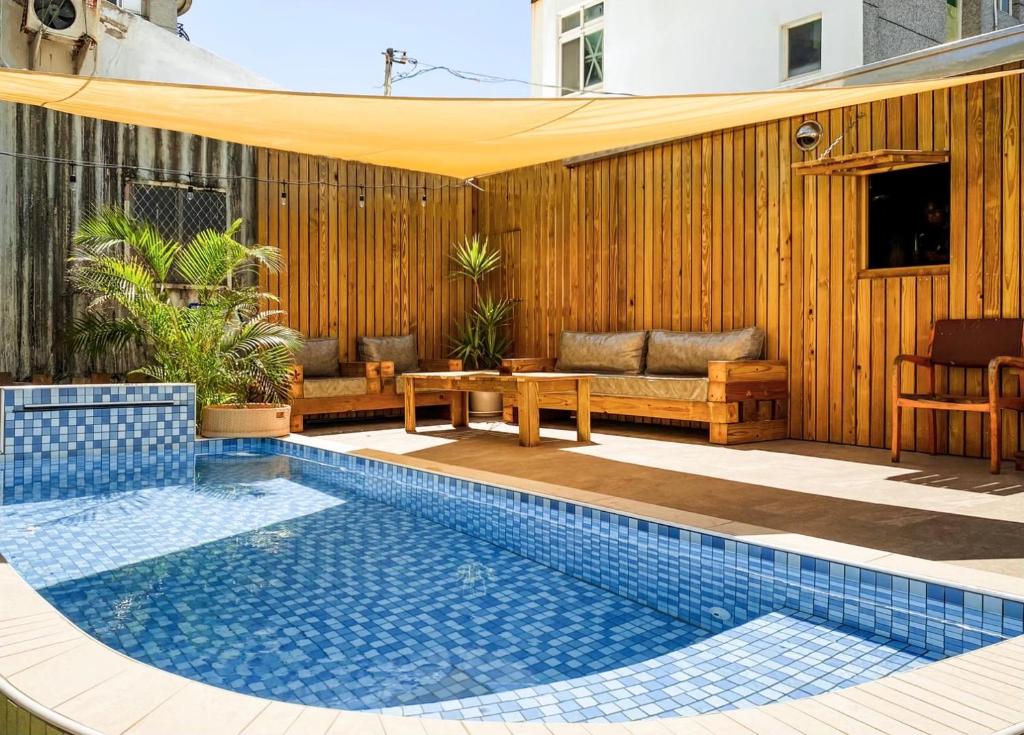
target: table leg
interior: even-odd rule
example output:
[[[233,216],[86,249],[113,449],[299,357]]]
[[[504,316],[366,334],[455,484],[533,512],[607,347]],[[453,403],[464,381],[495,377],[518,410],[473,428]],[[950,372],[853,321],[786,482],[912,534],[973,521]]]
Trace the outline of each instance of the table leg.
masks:
[[[590,379],[581,379],[577,381],[577,442],[589,442],[591,438],[590,386]]]
[[[519,442],[521,446],[528,447],[536,446],[540,444],[538,385],[534,382],[524,380],[518,384],[517,396],[519,424]]]
[[[404,382],[404,410],[405,430],[410,433],[416,433],[416,412],[415,389],[415,381],[411,378],[406,378]]]
[[[469,420],[469,396],[467,392],[457,391],[452,391],[452,395],[450,405],[451,420],[453,427],[457,428],[468,426]]]

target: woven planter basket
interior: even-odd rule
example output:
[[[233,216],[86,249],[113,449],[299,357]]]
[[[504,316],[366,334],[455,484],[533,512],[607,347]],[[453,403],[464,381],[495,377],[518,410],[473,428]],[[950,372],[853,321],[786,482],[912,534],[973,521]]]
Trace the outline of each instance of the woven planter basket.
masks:
[[[281,437],[290,434],[290,406],[267,404],[249,404],[244,406],[226,405],[212,405],[203,407],[201,435],[208,438],[246,438]]]

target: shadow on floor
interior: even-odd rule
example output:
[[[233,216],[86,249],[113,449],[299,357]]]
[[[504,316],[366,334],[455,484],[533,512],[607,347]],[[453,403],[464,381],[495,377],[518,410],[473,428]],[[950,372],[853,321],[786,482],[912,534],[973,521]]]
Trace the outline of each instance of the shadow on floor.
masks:
[[[440,439],[458,439],[406,454],[438,462],[571,487],[748,524],[938,561],[1024,559],[1024,523],[991,519],[824,496],[684,472],[650,467],[561,450],[581,446],[571,441],[545,440],[539,448],[519,448],[515,433],[475,429],[438,429],[429,434]],[[926,464],[959,465],[960,474],[918,467],[917,461],[895,468],[891,480],[997,494],[1021,492],[1017,475],[989,476],[984,462],[959,458],[921,456]],[[753,445],[750,449],[845,461],[889,463],[884,450],[784,441]],[[646,438],[664,443],[706,444],[706,432],[600,423],[601,434]],[[337,435],[400,428],[401,424],[392,420],[346,426],[334,425],[312,433]],[[978,464],[977,475],[972,466],[964,473],[964,463]],[[441,419],[423,425],[444,426]]]

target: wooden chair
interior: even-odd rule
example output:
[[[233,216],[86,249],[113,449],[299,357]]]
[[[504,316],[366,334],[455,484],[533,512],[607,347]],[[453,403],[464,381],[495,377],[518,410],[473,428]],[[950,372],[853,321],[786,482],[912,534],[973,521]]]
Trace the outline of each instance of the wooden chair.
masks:
[[[936,321],[933,327],[927,355],[899,355],[894,362],[891,386],[892,396],[892,462],[899,462],[901,449],[901,417],[903,408],[924,408],[930,411],[930,452],[935,454],[937,431],[936,411],[958,411],[987,413],[989,422],[990,472],[999,474],[1001,457],[1001,430],[1000,413],[1001,409],[1024,410],[1024,397],[1002,395],[1002,375],[1004,368],[1019,371],[1019,381],[1024,395],[1024,319],[958,319]],[[985,395],[977,396],[936,394],[935,389],[935,366],[966,368],[987,368],[987,390]],[[927,390],[923,393],[904,393],[901,389],[901,367],[906,363],[925,368],[927,376]]]

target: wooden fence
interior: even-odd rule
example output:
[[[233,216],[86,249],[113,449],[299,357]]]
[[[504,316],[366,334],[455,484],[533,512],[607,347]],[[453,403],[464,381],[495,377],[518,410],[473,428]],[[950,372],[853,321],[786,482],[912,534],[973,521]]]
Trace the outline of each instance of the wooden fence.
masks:
[[[932,320],[943,317],[1018,316],[1022,314],[1021,271],[1021,78],[1013,78],[816,114],[828,141],[845,134],[834,154],[889,148],[950,150],[952,184],[950,267],[900,273],[860,273],[857,242],[862,228],[863,192],[853,177],[793,175],[790,164],[807,158],[791,142],[800,117],[717,132],[572,166],[558,162],[484,178],[482,194],[463,188],[432,191],[424,208],[417,188],[444,183],[435,177],[286,154],[264,153],[257,166],[272,179],[287,171],[291,179],[311,178],[325,185],[289,188],[282,207],[279,186],[265,184],[260,193],[259,236],[286,249],[288,274],[267,284],[283,298],[293,324],[309,335],[340,334],[351,358],[356,335],[416,332],[426,357],[444,356],[452,321],[465,305],[465,291],[448,279],[447,251],[450,243],[473,231],[480,231],[504,249],[508,266],[501,275],[499,287],[520,300],[514,327],[518,355],[553,356],[561,330],[679,329],[718,330],[756,324],[766,328],[768,356],[789,362],[791,379],[790,434],[796,438],[884,447],[888,438],[888,379],[893,358],[900,352],[924,352]],[[978,416],[941,418],[939,448],[954,454],[981,455],[985,431]],[[940,370],[940,388],[978,393],[983,388],[981,370]],[[928,422],[909,415],[903,432],[907,449],[927,446]],[[411,190],[366,189],[363,209],[356,204],[357,190],[332,188],[329,183],[410,185]],[[1018,422],[1006,415],[1006,453],[1018,448]]]

